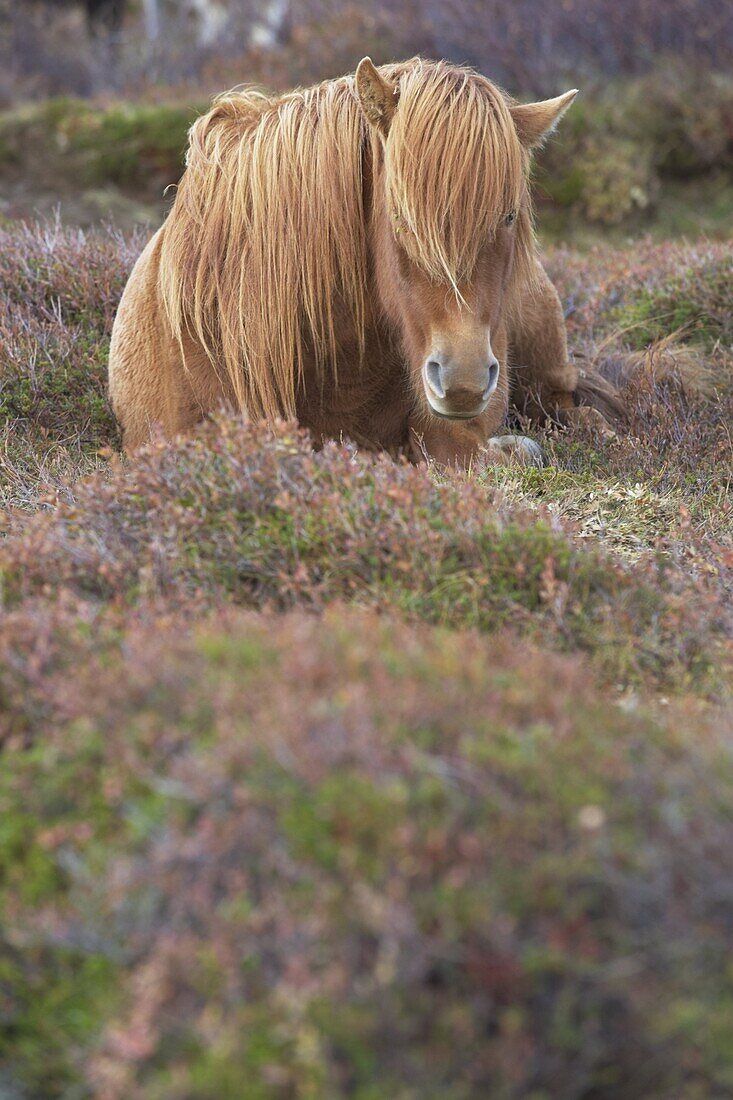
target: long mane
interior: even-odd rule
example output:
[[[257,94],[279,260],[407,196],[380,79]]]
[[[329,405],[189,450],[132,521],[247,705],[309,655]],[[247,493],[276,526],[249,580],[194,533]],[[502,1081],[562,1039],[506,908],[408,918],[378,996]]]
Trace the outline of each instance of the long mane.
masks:
[[[519,210],[515,267],[517,278],[531,278],[534,250],[529,201],[526,194],[527,159],[519,143],[503,93],[469,69],[418,59],[380,69],[399,89],[399,104],[384,148],[362,115],[351,75],[273,99],[251,89],[222,95],[190,131],[187,167],[163,231],[159,287],[172,331],[183,348],[187,336],[198,341],[242,408],[254,416],[294,415],[296,390],[308,353],[314,354],[320,369],[334,379],[338,358],[337,317],[348,315],[362,347],[369,306],[368,212],[365,206],[364,165],[383,165],[386,200],[410,257],[435,281],[444,283],[458,293],[471,274],[481,245],[510,210]]]

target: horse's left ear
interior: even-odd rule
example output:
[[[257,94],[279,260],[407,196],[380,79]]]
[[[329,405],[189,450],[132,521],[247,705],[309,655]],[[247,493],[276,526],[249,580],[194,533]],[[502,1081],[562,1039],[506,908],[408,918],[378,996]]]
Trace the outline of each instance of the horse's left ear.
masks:
[[[577,95],[577,88],[553,99],[527,104],[514,104],[509,107],[520,140],[527,149],[538,144],[553,131],[560,119]]]
[[[386,136],[397,104],[397,88],[380,75],[369,57],[364,57],[358,65],[355,76],[356,93],[362,109],[368,121],[375,126]]]

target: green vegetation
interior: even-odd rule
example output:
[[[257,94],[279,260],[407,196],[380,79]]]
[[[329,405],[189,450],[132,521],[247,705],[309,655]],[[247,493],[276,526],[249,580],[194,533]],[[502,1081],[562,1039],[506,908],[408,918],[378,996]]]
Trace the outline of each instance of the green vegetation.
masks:
[[[5,546],[0,558],[7,607],[41,593],[48,599],[74,594],[97,601],[145,602],[156,588],[177,605],[195,591],[206,604],[230,600],[255,608],[306,606],[318,609],[337,599],[392,609],[435,624],[492,631],[506,625],[560,648],[590,651],[604,675],[628,684],[648,681],[679,691],[693,678],[701,692],[708,676],[715,691],[718,667],[717,605],[713,588],[698,593],[694,608],[681,607],[675,573],[652,558],[628,571],[589,545],[577,544],[536,509],[503,503],[473,479],[452,478],[437,486],[425,471],[384,461],[354,463],[348,451],[333,447],[314,457],[302,435],[224,424],[194,440],[140,455],[133,470],[77,487],[74,504],[40,520]]]
[[[682,268],[668,280],[653,286],[628,287],[625,294],[627,301],[613,318],[622,327],[628,330],[628,337],[635,347],[641,348],[665,338],[668,333],[677,332],[683,340],[701,343],[709,349],[719,340],[729,347],[733,346],[733,312],[731,308],[731,287],[733,283],[733,253],[717,257],[704,257],[701,263]]]
[[[109,339],[115,308],[140,239],[124,242],[114,233],[90,237],[49,224],[41,230],[24,227],[0,229],[0,506],[36,507],[38,497],[54,491],[64,483],[100,466],[99,450],[118,444],[117,430],[106,397],[106,374]]]
[[[192,5],[161,4],[162,35],[148,42],[140,3],[130,3],[120,33],[85,36],[81,4],[0,3],[0,1057],[0,1100],[717,1100],[733,1095],[733,248],[733,75],[724,72],[732,29],[725,3],[702,0],[610,4],[594,0],[491,5],[451,3],[449,29],[436,5],[293,4],[272,45],[262,49],[245,6],[233,4],[221,39],[197,43]],[[284,89],[345,71],[364,53],[378,60],[442,50],[447,34],[453,55],[470,56],[528,101],[581,83],[579,98],[536,160],[534,192],[549,270],[565,305],[570,350],[582,371],[598,371],[618,387],[626,413],[612,432],[580,414],[568,430],[517,423],[541,441],[548,467],[476,467],[469,475],[411,466],[336,442],[316,451],[295,424],[253,425],[222,415],[188,439],[123,456],[106,395],[106,365],[114,311],[147,227],[159,223],[182,167],[188,129],[212,92],[247,81]]]
[[[682,68],[672,80],[668,71],[653,72],[644,78],[613,83],[579,98],[563,121],[560,130],[540,158],[536,175],[540,203],[543,207],[543,227],[548,228],[544,213],[550,213],[549,228],[560,235],[583,223],[611,229],[636,230],[662,225],[665,232],[704,231],[712,235],[728,236],[733,208],[733,146],[729,122],[733,98],[733,81],[718,73],[693,73]],[[708,199],[701,210],[700,198],[704,194]]]
[[[15,108],[0,115],[0,139],[6,171],[18,170],[37,163],[43,165],[46,174],[55,174],[61,184],[65,178],[90,185],[106,182],[139,189],[148,197],[156,197],[161,183],[175,182],[180,174],[188,129],[199,112],[191,106],[120,103],[105,107],[96,107],[84,100],[62,98]]]

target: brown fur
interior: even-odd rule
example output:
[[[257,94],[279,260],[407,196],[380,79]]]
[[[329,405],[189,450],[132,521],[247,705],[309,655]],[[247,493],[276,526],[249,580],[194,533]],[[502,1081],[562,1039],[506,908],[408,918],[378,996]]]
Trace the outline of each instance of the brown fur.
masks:
[[[295,416],[319,438],[344,434],[370,446],[426,452],[440,461],[467,463],[494,436],[505,419],[514,363],[518,392],[536,390],[555,408],[571,404],[578,377],[568,361],[563,319],[554,289],[536,258],[527,181],[529,150],[556,121],[575,93],[539,104],[516,106],[489,81],[467,69],[419,59],[375,70],[365,58],[356,74],[273,99],[251,90],[224,95],[192,128],[186,169],[170,216],[142,254],[131,276],[115,323],[110,359],[110,395],[129,450],[148,439],[156,423],[170,436],[187,430],[224,401],[251,417]],[[494,392],[483,386],[494,357],[500,368]],[[440,382],[431,389],[427,374],[438,362]]]

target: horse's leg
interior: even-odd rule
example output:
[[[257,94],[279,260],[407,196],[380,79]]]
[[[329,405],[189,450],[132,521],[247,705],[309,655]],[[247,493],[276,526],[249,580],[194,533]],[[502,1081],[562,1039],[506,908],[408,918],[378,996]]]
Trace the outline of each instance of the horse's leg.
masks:
[[[440,465],[465,469],[473,469],[488,465],[503,465],[516,464],[540,467],[546,465],[543,450],[534,440],[522,435],[487,435],[486,430],[480,423],[481,418],[464,424],[444,422],[432,425],[422,421],[411,426],[411,454],[416,461],[433,461]]]
[[[560,419],[575,407],[574,394],[578,385],[578,370],[568,359],[565,323],[562,308],[556,289],[538,261],[538,284],[530,290],[521,291],[509,332],[509,355],[512,366],[513,388],[512,399],[518,410],[537,420]]]

